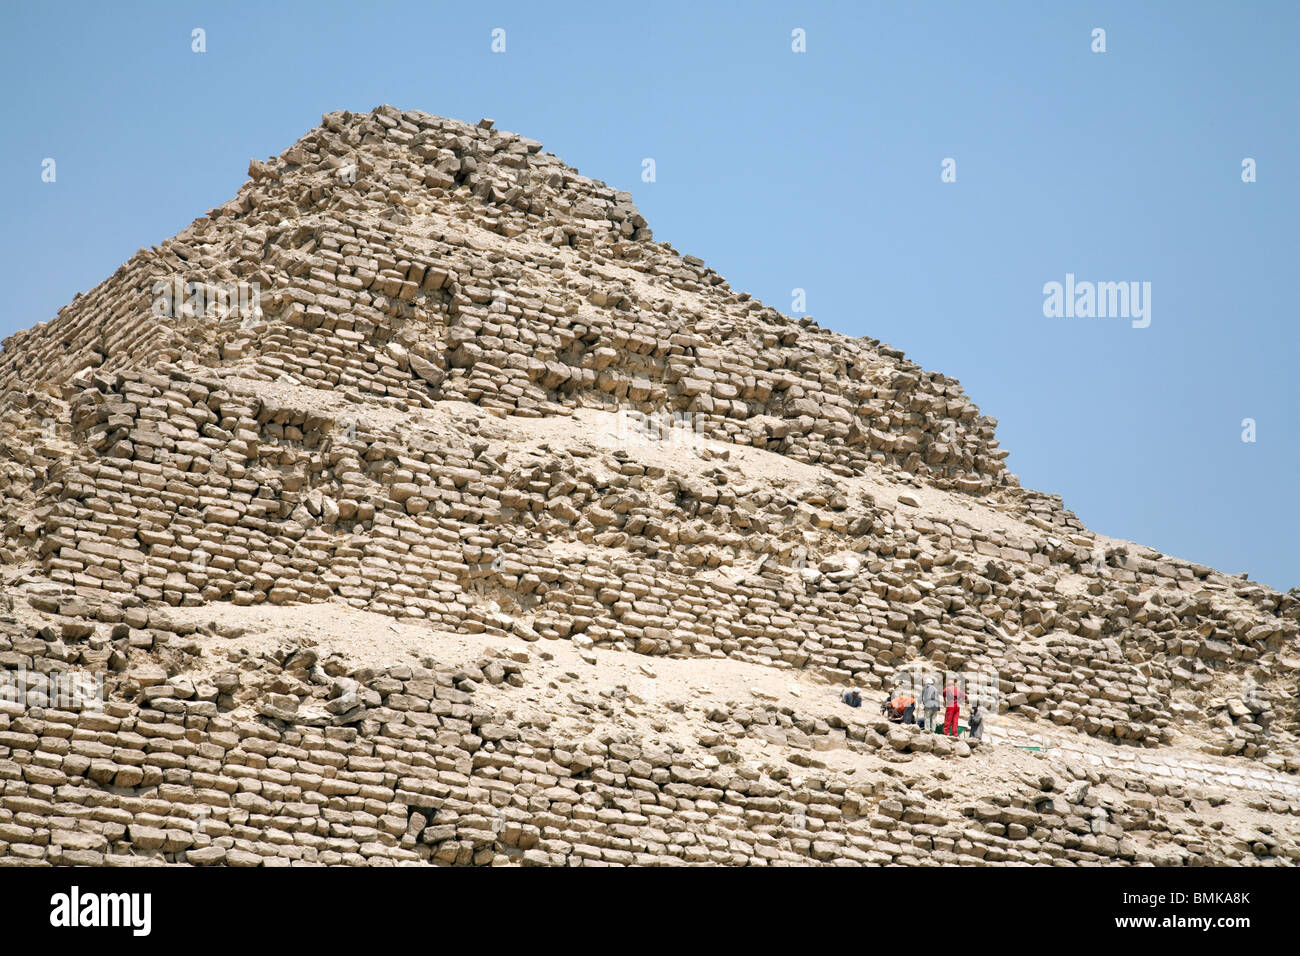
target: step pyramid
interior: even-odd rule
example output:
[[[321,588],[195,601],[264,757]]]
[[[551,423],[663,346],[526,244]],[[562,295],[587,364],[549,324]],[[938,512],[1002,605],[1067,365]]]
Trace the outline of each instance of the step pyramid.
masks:
[[[0,364],[0,863],[440,864],[1291,863],[1300,858],[1300,715],[1296,702],[1300,598],[1088,530],[1058,497],[1026,489],[1006,469],[995,426],[952,380],[874,339],[848,337],[766,306],[654,236],[629,195],[581,175],[522,135],[386,106],[366,114],[334,113],[277,158],[253,162],[239,195],[127,264],[47,321],[4,340]],[[981,739],[941,736],[887,720],[878,705],[901,688],[918,696],[925,680],[955,681],[987,714]],[[859,709],[841,702],[851,686],[867,698]]]

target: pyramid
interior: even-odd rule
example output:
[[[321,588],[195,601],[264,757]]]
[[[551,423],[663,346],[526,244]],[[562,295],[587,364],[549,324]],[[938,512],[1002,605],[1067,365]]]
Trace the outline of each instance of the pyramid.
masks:
[[[1300,859],[1300,589],[1284,593],[1088,530],[1057,496],[1025,489],[1006,469],[995,427],[951,377],[922,369],[893,347],[778,313],[655,237],[628,194],[581,175],[522,135],[386,106],[366,114],[334,113],[277,158],[253,162],[239,195],[124,266],[48,320],[3,341],[0,380],[0,864],[804,865],[825,863],[1290,864]],[[887,719],[880,703],[900,690],[919,696],[926,680],[952,681],[986,713],[980,734],[943,735]]]

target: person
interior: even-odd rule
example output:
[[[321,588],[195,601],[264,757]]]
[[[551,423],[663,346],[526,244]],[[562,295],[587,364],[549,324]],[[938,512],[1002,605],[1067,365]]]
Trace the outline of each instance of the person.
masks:
[[[862,702],[862,698],[858,689],[851,688],[842,694],[842,702],[853,708],[861,707]]]
[[[915,723],[915,699],[904,691],[900,691],[891,704],[893,713],[892,717],[894,721],[909,725]]]
[[[961,705],[965,700],[965,695],[957,686],[955,680],[949,679],[944,691],[945,712],[944,735],[958,736],[958,727]]]
[[[940,708],[940,696],[933,677],[926,677],[922,694],[923,724],[923,729],[934,733],[938,728],[938,720],[937,716]]]
[[[901,710],[896,708],[896,703],[903,694],[902,688],[895,688],[894,690],[888,691],[885,699],[881,706],[881,713],[886,716],[892,721],[897,722],[901,717]]]
[[[969,735],[971,740],[982,741],[982,730],[983,716],[979,699],[974,699],[972,703],[968,721],[970,730]]]

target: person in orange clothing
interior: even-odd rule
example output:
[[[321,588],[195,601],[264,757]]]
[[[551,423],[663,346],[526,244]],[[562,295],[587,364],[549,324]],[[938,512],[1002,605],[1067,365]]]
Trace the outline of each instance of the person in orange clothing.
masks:
[[[888,718],[892,722],[911,724],[914,720],[915,699],[901,689],[893,697],[886,701],[882,708]]]
[[[965,700],[965,693],[957,687],[955,680],[948,679],[944,692],[945,712],[944,735],[958,736],[958,725],[961,705]]]

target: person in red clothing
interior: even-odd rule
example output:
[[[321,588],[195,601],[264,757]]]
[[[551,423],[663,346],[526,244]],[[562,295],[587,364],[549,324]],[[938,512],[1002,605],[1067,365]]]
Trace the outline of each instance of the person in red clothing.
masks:
[[[948,679],[944,692],[945,712],[944,735],[958,736],[958,725],[961,705],[965,700],[965,693],[957,687],[955,680]]]

